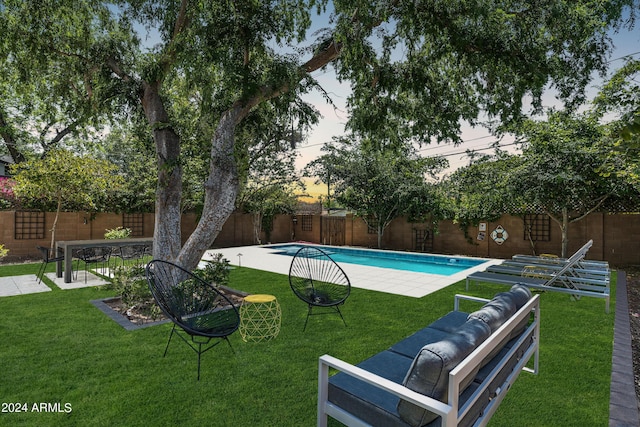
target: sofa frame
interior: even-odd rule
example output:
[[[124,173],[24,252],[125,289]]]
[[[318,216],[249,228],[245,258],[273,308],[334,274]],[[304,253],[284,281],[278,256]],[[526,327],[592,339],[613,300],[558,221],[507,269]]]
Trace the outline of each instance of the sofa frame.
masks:
[[[326,354],[319,358],[318,407],[317,422],[318,427],[326,427],[329,416],[348,426],[366,426],[371,425],[330,400],[329,392],[330,372],[333,369],[358,379],[395,395],[402,399],[438,414],[441,418],[441,427],[458,426],[460,422],[481,395],[486,394],[490,384],[497,378],[504,377],[503,371],[516,351],[524,349],[524,353],[502,382],[495,389],[479,417],[473,422],[473,426],[483,426],[488,423],[521,371],[526,371],[534,374],[538,374],[539,364],[540,308],[539,295],[535,295],[506,321],[469,355],[458,364],[449,374],[446,403],[416,392],[400,384],[382,377],[356,366]],[[496,355],[494,359],[500,357],[499,361],[464,404],[460,403],[461,389],[461,382],[481,364],[485,358],[500,347],[510,335],[527,318],[531,318],[525,330],[513,340],[517,340],[506,354]],[[460,311],[460,301],[465,300],[485,303],[491,300],[463,295],[455,295],[454,311]],[[533,357],[533,367],[527,366]],[[359,396],[360,399],[367,399],[367,396]]]

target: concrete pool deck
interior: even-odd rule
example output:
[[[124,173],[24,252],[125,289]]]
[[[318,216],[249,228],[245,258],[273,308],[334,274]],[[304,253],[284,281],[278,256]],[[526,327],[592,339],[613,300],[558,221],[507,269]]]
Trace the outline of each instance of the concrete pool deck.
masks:
[[[502,260],[491,259],[479,265],[449,276],[376,267],[344,263],[338,263],[348,276],[353,287],[419,298],[443,288],[466,278],[468,274],[477,271],[482,271],[490,265],[498,263]],[[284,255],[276,254],[277,247],[257,246],[250,246],[213,249],[206,252],[202,259],[210,259],[214,254],[221,253],[234,266],[242,266],[282,274],[288,275],[292,257]]]

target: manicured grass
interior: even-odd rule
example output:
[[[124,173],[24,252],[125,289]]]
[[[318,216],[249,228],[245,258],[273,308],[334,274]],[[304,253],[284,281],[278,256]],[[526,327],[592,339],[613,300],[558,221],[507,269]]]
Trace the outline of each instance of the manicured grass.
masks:
[[[0,298],[0,365],[2,369],[0,400],[3,404],[26,403],[30,412],[34,403],[70,404],[71,413],[0,413],[0,425],[94,426],[174,426],[178,425],[241,426],[315,426],[318,357],[327,353],[352,363],[357,363],[384,349],[453,309],[453,294],[464,293],[489,298],[507,287],[482,284],[465,293],[463,281],[420,299],[355,289],[342,310],[348,325],[344,327],[338,316],[313,316],[303,334],[306,306],[291,293],[286,276],[242,268],[232,270],[230,286],[252,293],[268,293],[276,296],[282,308],[282,329],[277,339],[263,343],[244,343],[237,332],[231,338],[234,353],[225,342],[203,355],[201,380],[196,382],[196,354],[180,341],[172,341],[167,358],[161,357],[171,326],[167,324],[130,332],[124,330],[91,304],[89,300],[113,296],[108,291],[91,288],[63,291],[50,284],[54,292]],[[603,300],[583,297],[579,302],[571,301],[567,295],[545,292],[541,298],[541,354],[539,375],[521,374],[492,420],[491,426],[563,426],[608,425],[608,414],[614,315],[613,296],[611,314],[605,314]],[[0,266],[0,276],[36,273],[38,264]],[[478,307],[470,306],[462,308],[469,312]]]

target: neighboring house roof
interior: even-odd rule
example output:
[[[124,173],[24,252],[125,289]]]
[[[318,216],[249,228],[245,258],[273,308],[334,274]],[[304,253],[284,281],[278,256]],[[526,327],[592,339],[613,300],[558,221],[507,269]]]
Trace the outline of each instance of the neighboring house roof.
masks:
[[[4,166],[14,163],[12,157],[7,155],[2,155],[4,156],[0,156],[0,177],[5,176],[9,176],[9,172],[7,167]]]

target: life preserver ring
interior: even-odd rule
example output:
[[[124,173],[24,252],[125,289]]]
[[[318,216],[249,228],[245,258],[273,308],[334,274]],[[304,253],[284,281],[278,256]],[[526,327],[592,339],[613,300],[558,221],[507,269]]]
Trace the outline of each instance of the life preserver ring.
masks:
[[[496,244],[501,245],[507,240],[509,236],[507,231],[500,225],[498,225],[493,231],[491,234],[491,238],[493,239]]]

